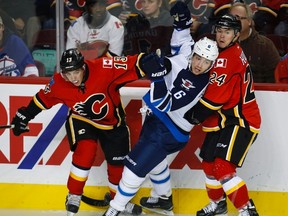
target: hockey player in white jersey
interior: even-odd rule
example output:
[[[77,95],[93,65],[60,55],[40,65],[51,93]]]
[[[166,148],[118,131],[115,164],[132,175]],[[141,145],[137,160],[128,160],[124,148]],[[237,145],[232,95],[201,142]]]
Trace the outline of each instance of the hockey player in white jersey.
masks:
[[[184,117],[185,112],[195,105],[196,103],[204,93],[209,81],[209,71],[213,65],[218,55],[218,50],[216,42],[207,38],[203,38],[195,43],[190,35],[191,15],[189,10],[185,3],[178,1],[172,8],[170,12],[174,19],[174,30],[171,41],[172,53],[176,54],[169,57],[160,58],[156,55],[150,55],[152,61],[148,60],[145,70],[154,70],[164,65],[166,70],[163,77],[155,79],[151,82],[150,91],[142,97],[147,105],[142,109],[146,114],[145,120],[141,131],[139,140],[126,157],[124,161],[125,165],[116,195],[110,202],[110,206],[104,214],[106,216],[117,216],[124,210],[126,205],[135,195],[148,174],[153,184],[153,189],[151,193],[151,197],[143,197],[140,202],[143,207],[152,209],[159,208],[167,211],[163,213],[173,213],[172,193],[170,183],[170,174],[166,158],[169,154],[174,153],[184,148],[188,141],[190,132],[193,127]]]

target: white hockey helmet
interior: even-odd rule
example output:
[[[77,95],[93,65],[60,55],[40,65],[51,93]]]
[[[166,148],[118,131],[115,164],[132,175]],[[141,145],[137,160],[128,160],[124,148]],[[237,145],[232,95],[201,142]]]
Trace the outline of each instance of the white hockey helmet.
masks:
[[[216,41],[210,39],[206,37],[203,37],[195,43],[193,50],[193,56],[195,53],[198,54],[200,56],[205,58],[213,62],[214,63],[217,58],[219,53],[218,48]]]

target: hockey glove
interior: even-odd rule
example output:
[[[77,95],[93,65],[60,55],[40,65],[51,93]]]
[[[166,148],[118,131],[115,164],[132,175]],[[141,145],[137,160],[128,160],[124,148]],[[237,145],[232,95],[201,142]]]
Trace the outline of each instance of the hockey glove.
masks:
[[[173,25],[174,29],[178,30],[178,31],[189,28],[192,24],[191,13],[188,7],[185,3],[181,1],[177,1],[171,9],[170,11],[170,15],[173,17],[174,21]]]
[[[167,71],[164,65],[164,58],[157,54],[158,53],[153,52],[153,53],[143,55],[140,60],[140,67],[144,72],[148,78],[152,80],[155,79],[165,76],[167,73]]]
[[[27,132],[29,131],[28,122],[32,119],[26,109],[26,107],[21,107],[16,113],[15,117],[13,119],[11,124],[15,126],[12,129],[15,136],[18,136],[25,132]]]
[[[191,124],[196,125],[200,124],[200,121],[198,119],[194,118],[194,111],[195,110],[191,109],[189,110],[184,114],[184,118]]]

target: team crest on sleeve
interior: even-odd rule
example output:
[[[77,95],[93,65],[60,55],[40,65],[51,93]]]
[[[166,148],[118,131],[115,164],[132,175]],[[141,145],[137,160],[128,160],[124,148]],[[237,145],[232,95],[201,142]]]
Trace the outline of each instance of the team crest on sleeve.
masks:
[[[44,89],[44,93],[46,94],[50,92],[51,92],[50,84],[47,84]]]
[[[227,59],[225,58],[218,58],[216,62],[215,67],[216,68],[220,67],[225,68],[227,67]]]
[[[112,63],[112,58],[105,58],[104,56],[103,61],[103,68],[112,68],[113,62]]]
[[[188,91],[191,89],[196,88],[190,80],[186,79],[182,79],[182,84],[180,85]]]
[[[49,84],[46,85],[44,89],[44,93],[46,94],[50,92],[51,92],[51,88],[50,88],[54,83],[55,82],[53,78],[52,76],[52,78],[49,83]]]

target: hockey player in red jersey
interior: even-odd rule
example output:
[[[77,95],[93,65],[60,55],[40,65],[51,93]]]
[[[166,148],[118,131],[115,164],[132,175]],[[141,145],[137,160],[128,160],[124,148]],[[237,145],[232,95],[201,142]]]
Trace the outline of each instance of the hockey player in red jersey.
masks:
[[[215,64],[210,73],[210,82],[204,95],[197,105],[187,112],[185,116],[187,120],[196,124],[202,122],[203,130],[207,132],[203,145],[202,144],[200,155],[203,160],[202,167],[206,176],[206,189],[211,202],[197,213],[197,216],[203,216],[223,214],[227,212],[226,196],[239,211],[239,216],[258,216],[258,214],[252,200],[249,198],[247,186],[243,180],[236,174],[236,168],[242,166],[245,158],[250,147],[255,140],[260,129],[261,117],[254,93],[254,86],[252,74],[247,60],[241,48],[237,42],[241,29],[241,22],[233,15],[227,14],[218,19],[215,26],[216,34],[216,39],[220,52]]]
[[[159,64],[159,57],[155,54],[142,54],[126,57],[119,57],[117,56],[109,58],[105,57],[93,60],[85,60],[81,53],[76,48],[65,50],[60,61],[61,72],[55,74],[45,88],[40,90],[33,98],[27,107],[20,107],[12,121],[14,135],[18,136],[23,133],[28,131],[27,126],[29,121],[37,115],[43,110],[49,109],[53,106],[60,103],[64,104],[70,108],[69,114],[65,125],[71,150],[73,152],[71,169],[67,184],[69,192],[66,199],[66,208],[68,216],[72,216],[77,213],[79,208],[83,189],[96,156],[96,151],[100,143],[107,162],[108,177],[110,192],[113,199],[123,171],[123,161],[130,149],[129,131],[125,121],[125,113],[121,101],[119,89],[127,83],[141,78],[150,76],[155,77],[160,74],[165,74],[165,68]],[[142,210],[132,203],[128,203],[126,207],[128,212],[135,214],[140,214]],[[158,73],[148,75],[145,71],[151,71],[150,67],[159,69]]]

